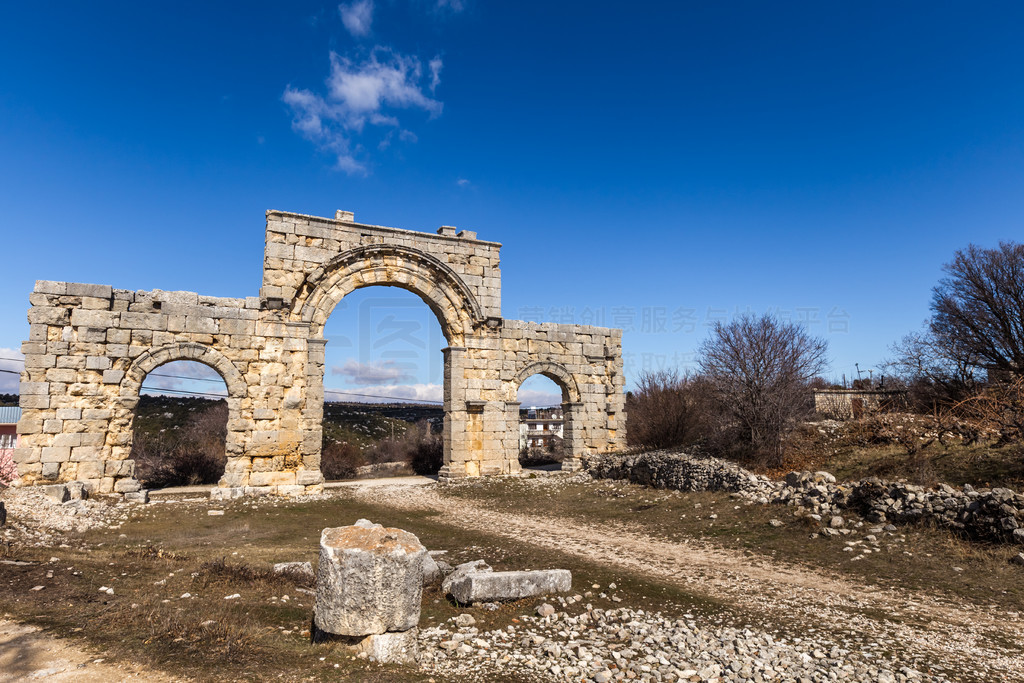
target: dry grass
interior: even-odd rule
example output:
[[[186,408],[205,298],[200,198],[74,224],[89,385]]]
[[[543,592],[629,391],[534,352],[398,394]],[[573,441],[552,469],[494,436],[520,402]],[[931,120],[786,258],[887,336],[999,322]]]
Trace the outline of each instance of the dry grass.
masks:
[[[337,643],[309,644],[313,597],[302,580],[272,573],[271,565],[281,561],[317,561],[319,532],[323,527],[350,524],[362,517],[415,532],[428,548],[449,550],[445,559],[452,563],[484,558],[497,569],[567,567],[573,571],[577,586],[615,581],[626,604],[647,609],[714,614],[719,619],[730,619],[730,608],[714,599],[692,595],[683,590],[580,561],[557,551],[461,530],[455,520],[441,520],[432,515],[407,513],[346,499],[314,503],[261,502],[256,506],[238,500],[225,507],[225,516],[207,516],[208,503],[148,506],[120,529],[91,532],[77,539],[76,548],[14,548],[14,557],[36,563],[25,567],[5,565],[0,583],[0,610],[19,620],[39,625],[56,636],[81,638],[113,659],[132,660],[173,674],[204,680],[252,680],[445,681],[444,677],[395,666],[386,667],[350,658]],[[534,599],[503,605],[498,611],[471,610],[480,629],[504,628],[538,604]],[[449,603],[436,587],[424,591],[421,627],[440,623],[468,610]],[[594,598],[593,605],[610,609],[615,603]],[[98,591],[101,585],[114,588],[113,596]],[[37,585],[47,586],[41,591],[28,590]],[[224,600],[238,592],[240,599]]]

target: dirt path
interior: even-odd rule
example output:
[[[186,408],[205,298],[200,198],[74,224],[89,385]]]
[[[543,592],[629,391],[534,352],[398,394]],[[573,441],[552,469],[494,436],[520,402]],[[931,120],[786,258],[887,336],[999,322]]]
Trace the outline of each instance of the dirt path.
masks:
[[[137,665],[108,662],[101,655],[91,654],[70,641],[53,637],[32,626],[26,626],[0,617],[0,681],[42,680],[47,681],[73,681],[77,683],[108,683],[116,681],[139,680],[161,682],[177,680]]]
[[[987,608],[913,592],[869,586],[852,579],[789,564],[747,557],[742,553],[699,542],[668,542],[649,538],[637,528],[619,524],[582,524],[566,518],[545,517],[541,518],[492,510],[474,503],[445,496],[439,487],[378,486],[351,488],[352,496],[398,508],[434,510],[474,530],[541,546],[552,547],[594,563],[617,567],[634,574],[656,577],[698,593],[723,598],[767,618],[808,628],[842,634],[846,640],[890,644],[908,654],[989,680],[1024,680],[1024,620],[1020,614],[993,607]]]

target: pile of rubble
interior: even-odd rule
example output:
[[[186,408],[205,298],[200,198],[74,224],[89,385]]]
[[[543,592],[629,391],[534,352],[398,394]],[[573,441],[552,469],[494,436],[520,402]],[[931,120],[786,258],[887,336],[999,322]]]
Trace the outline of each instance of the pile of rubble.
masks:
[[[105,496],[100,499],[89,499],[87,489],[79,482],[49,486],[10,488],[3,490],[3,499],[0,504],[3,508],[0,536],[4,541],[40,545],[50,545],[62,543],[64,533],[82,533],[95,528],[118,528],[129,516],[131,504],[123,500],[121,496]]]
[[[884,643],[842,642],[816,633],[788,640],[750,627],[704,626],[690,613],[680,619],[632,608],[599,609],[587,604],[576,616],[545,603],[532,615],[520,616],[517,624],[490,631],[479,631],[470,615],[459,615],[446,624],[420,630],[420,665],[430,671],[470,679],[490,680],[495,672],[514,673],[529,680],[578,681],[601,683],[624,680],[647,682],[809,680],[840,680],[890,683],[921,680],[946,681],[946,677],[934,669],[926,677],[919,670],[920,663],[893,656],[890,647]],[[586,600],[586,595],[558,599],[563,605],[576,599]]]
[[[677,452],[657,451],[638,454],[603,454],[584,457],[584,469],[595,478],[620,479],[652,487],[686,491],[718,491],[735,492],[762,504],[775,503],[801,506],[816,515],[856,514],[873,523],[906,523],[927,520],[958,531],[973,539],[1024,544],[1024,495],[1002,488],[976,490],[968,484],[959,489],[944,484],[931,488],[870,478],[857,482],[841,484],[828,472],[792,472],[781,482],[751,473],[733,463],[710,457],[697,457]]]

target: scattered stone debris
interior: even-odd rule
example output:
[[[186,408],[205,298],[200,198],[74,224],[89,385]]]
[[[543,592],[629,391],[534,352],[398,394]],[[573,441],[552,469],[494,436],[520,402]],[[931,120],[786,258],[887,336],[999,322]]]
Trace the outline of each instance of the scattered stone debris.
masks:
[[[621,479],[646,486],[684,491],[724,491],[737,493],[750,500],[763,504],[773,503],[800,506],[819,519],[829,517],[825,531],[840,532],[845,528],[848,515],[859,515],[872,524],[905,523],[928,519],[978,540],[1024,544],[1024,495],[1005,488],[975,490],[970,484],[957,489],[945,484],[929,488],[902,482],[887,482],[874,477],[848,484],[838,484],[834,476],[827,472],[790,472],[782,482],[754,474],[733,463],[710,457],[697,457],[678,452],[658,451],[639,454],[597,454],[584,457],[584,468],[594,478]]]
[[[421,664],[428,672],[466,677],[475,672],[487,680],[497,676],[516,674],[528,680],[570,680],[600,683],[623,680],[646,682],[732,681],[821,681],[838,680],[878,683],[950,680],[936,670],[924,675],[915,664],[890,656],[884,643],[866,649],[860,644],[838,642],[818,634],[789,639],[748,627],[708,626],[690,613],[679,619],[640,609],[618,608],[605,610],[589,607],[579,615],[559,612],[547,602],[537,607],[537,616],[520,615],[518,624],[491,631],[479,631],[473,622],[452,619],[453,630],[447,624],[421,630]]]

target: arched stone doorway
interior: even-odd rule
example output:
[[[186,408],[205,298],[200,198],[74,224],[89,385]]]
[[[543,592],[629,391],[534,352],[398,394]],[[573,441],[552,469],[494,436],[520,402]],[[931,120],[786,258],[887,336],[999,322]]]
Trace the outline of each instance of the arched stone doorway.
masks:
[[[572,374],[561,364],[549,361],[540,361],[530,363],[518,371],[506,387],[508,398],[506,402],[507,412],[508,440],[515,438],[517,446],[517,459],[520,425],[520,410],[522,405],[517,396],[520,386],[531,376],[542,375],[552,380],[562,393],[562,440],[563,458],[560,465],[563,470],[572,471],[579,469],[585,449],[582,436],[574,425],[578,425],[581,406],[579,386]]]

